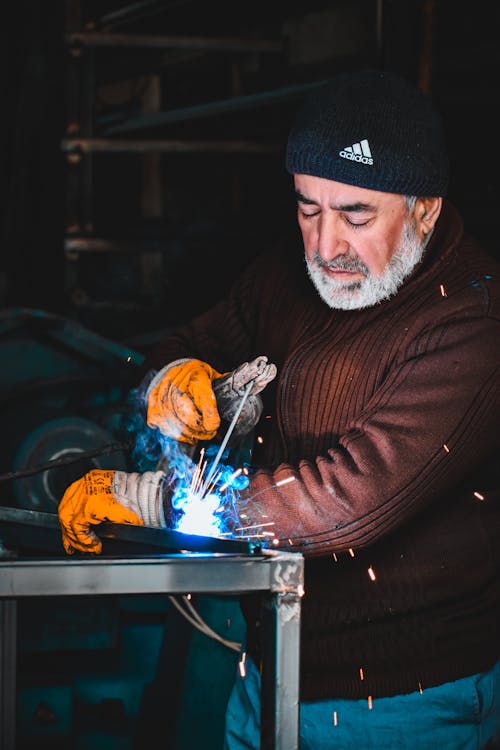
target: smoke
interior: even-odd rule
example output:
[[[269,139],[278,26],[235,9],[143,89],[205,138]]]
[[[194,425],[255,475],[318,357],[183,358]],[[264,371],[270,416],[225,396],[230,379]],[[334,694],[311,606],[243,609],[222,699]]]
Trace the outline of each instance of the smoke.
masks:
[[[249,485],[248,468],[230,463],[230,449],[226,448],[220,457],[212,478],[212,466],[221,446],[213,443],[201,448],[186,445],[164,435],[157,429],[150,428],[146,421],[145,393],[147,389],[147,382],[143,382],[140,386],[129,393],[129,410],[126,429],[133,437],[134,445],[131,456],[135,471],[163,471],[165,475],[164,487],[172,510],[171,517],[174,529],[184,533],[215,537],[242,536],[236,529],[242,526],[238,511],[239,492]]]

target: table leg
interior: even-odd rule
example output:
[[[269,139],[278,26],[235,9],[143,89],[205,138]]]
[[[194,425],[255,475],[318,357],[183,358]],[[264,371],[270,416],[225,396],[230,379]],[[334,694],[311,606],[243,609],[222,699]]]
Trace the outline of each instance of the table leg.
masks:
[[[261,750],[299,750],[299,658],[301,598],[298,592],[288,591],[276,593],[264,599],[262,604],[263,650],[261,699]]]
[[[0,599],[0,750],[14,750],[15,746],[16,714],[16,678],[17,656],[17,603],[15,599],[4,600]]]

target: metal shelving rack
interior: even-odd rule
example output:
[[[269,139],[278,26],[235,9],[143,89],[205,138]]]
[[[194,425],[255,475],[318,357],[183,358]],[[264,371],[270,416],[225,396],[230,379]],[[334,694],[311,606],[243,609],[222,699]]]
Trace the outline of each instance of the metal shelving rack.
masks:
[[[158,34],[106,32],[106,17],[90,22],[82,20],[83,0],[67,0],[66,25],[64,40],[67,52],[67,121],[61,148],[65,155],[67,167],[66,188],[66,223],[64,241],[66,291],[70,294],[76,289],[74,303],[81,304],[86,291],[79,288],[78,261],[90,254],[139,254],[147,294],[157,294],[162,262],[162,240],[100,236],[96,230],[94,200],[95,160],[103,154],[138,155],[142,160],[141,211],[144,218],[162,218],[162,154],[188,155],[205,154],[273,154],[279,146],[275,143],[245,139],[226,139],[210,140],[202,138],[177,139],[148,137],[151,128],[172,123],[189,123],[196,120],[258,107],[274,100],[288,99],[301,93],[299,87],[249,96],[238,96],[238,74],[233,75],[233,98],[161,112],[161,80],[156,73],[151,74],[150,83],[142,101],[143,111],[108,127],[96,134],[95,104],[99,51],[105,48],[117,54],[132,50],[156,51],[160,54],[168,49],[236,54],[279,55],[284,51],[284,41],[220,37],[181,36]],[[122,17],[140,4],[136,3],[119,10]]]
[[[155,0],[115,3],[115,10],[107,11],[95,3],[92,11],[88,0],[66,0],[65,47],[67,51],[67,122],[61,145],[67,164],[67,200],[64,244],[66,296],[76,308],[92,307],[90,289],[101,267],[116,268],[120,257],[134,267],[134,282],[139,284],[138,304],[151,300],[151,313],[165,310],[165,299],[169,300],[168,283],[177,291],[175,264],[188,255],[184,233],[196,228],[196,217],[187,220],[176,216],[168,223],[166,204],[171,197],[168,168],[185,156],[189,183],[199,161],[213,165],[218,156],[222,176],[214,189],[223,193],[229,207],[227,218],[217,212],[202,214],[201,220],[210,223],[223,234],[232,222],[252,222],[251,209],[241,209],[240,193],[252,193],[251,180],[258,182],[251,169],[242,175],[242,157],[278,156],[284,146],[282,132],[276,125],[306,91],[320,84],[325,76],[314,64],[319,47],[327,66],[341,64],[342,56],[365,58],[381,52],[382,0],[369,1],[362,23],[343,7],[316,2],[298,11],[284,3],[263,14],[261,6],[256,7],[246,33],[239,31],[242,25],[212,23],[207,27],[219,33],[202,35],[189,34],[190,23],[183,14],[181,25],[176,27],[176,11],[183,2],[166,3]],[[96,177],[111,154],[131,160],[140,159],[140,169],[131,180],[134,204],[140,203],[135,221],[144,225],[113,233],[113,213],[104,216],[107,193],[97,203],[101,215],[95,210]],[[100,117],[95,99],[105,66],[112,77],[123,73],[116,61],[124,59],[123,81],[137,75],[150,80],[144,91],[134,93],[133,105]],[[219,251],[218,237],[203,235],[201,242],[215,261],[225,262],[224,250]],[[169,90],[168,74],[174,71],[170,81],[184,80],[182,90]],[[134,304],[123,294],[121,304],[124,312],[130,312]],[[349,29],[355,36],[348,44],[341,29]],[[216,70],[215,77],[204,79],[203,70]],[[317,41],[313,30],[322,30],[321,40]],[[111,289],[99,287],[102,299]],[[88,17],[98,7],[99,18]],[[184,33],[162,33],[181,28]],[[271,184],[277,177],[271,166]],[[191,27],[199,32],[204,23]],[[90,268],[85,279],[84,267]]]

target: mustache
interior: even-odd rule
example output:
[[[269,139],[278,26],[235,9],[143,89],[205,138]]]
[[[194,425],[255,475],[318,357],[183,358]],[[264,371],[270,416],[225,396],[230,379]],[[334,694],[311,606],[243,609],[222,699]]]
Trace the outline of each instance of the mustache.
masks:
[[[365,276],[369,276],[369,269],[357,256],[351,253],[340,255],[328,262],[323,260],[319,254],[319,250],[316,250],[313,257],[314,263],[320,267],[332,270],[340,270],[352,272],[358,272],[364,274]]]

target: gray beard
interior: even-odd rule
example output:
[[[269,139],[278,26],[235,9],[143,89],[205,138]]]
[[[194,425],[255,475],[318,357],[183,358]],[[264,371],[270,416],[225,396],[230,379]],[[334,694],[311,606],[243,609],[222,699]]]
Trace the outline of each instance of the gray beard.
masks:
[[[373,306],[394,296],[415,267],[421,260],[430,237],[431,233],[421,242],[412,224],[408,222],[403,229],[400,246],[394,253],[382,273],[377,276],[371,275],[367,266],[353,253],[348,252],[327,263],[322,260],[317,250],[312,260],[305,258],[309,276],[320,296],[331,309],[349,310],[360,309]],[[360,281],[345,282],[332,279],[323,272],[322,268],[339,269],[362,272],[366,277]]]

